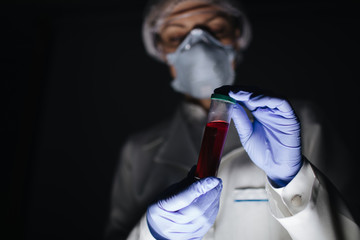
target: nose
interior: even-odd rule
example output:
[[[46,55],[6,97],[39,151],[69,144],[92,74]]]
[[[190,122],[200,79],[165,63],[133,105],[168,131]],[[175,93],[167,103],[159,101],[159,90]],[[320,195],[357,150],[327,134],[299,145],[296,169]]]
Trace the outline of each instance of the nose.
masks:
[[[202,41],[202,42],[209,43],[209,40],[204,33],[206,33],[208,32],[201,28],[194,28],[190,31],[189,35],[191,35],[193,36],[189,41],[184,47],[185,50],[188,50],[193,46],[198,43]]]
[[[195,25],[192,29],[195,30],[193,29],[198,29],[204,31],[208,33],[213,37],[216,38],[216,36],[213,32],[208,26],[200,24]]]

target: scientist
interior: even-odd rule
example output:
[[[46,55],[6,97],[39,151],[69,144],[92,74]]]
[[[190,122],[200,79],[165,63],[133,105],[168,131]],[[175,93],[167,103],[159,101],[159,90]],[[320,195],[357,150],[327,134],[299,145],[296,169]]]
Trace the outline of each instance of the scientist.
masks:
[[[321,152],[319,124],[308,109],[300,104],[294,108],[284,99],[234,86],[235,68],[243,50],[248,46],[251,34],[249,22],[235,0],[158,0],[149,2],[143,26],[143,38],[146,49],[151,56],[168,65],[173,79],[171,85],[175,91],[184,94],[184,100],[173,118],[149,130],[132,136],[123,148],[119,165],[114,182],[110,218],[106,234],[107,239],[215,239],[219,240],[242,239],[327,239],[360,239],[359,229],[350,214],[325,177],[314,166],[323,166],[325,160]],[[217,177],[210,177],[193,182],[190,169],[196,164],[207,113],[210,105],[210,96],[214,90],[229,95],[237,101]]]

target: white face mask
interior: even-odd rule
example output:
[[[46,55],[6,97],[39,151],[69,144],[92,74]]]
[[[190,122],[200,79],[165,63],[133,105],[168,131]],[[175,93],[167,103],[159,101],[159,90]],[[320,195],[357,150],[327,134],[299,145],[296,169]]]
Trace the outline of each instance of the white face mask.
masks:
[[[196,98],[201,99],[209,98],[215,88],[217,88],[223,85],[229,85],[233,84],[235,75],[232,65],[236,52],[232,46],[228,45],[224,45],[204,30],[200,29],[193,29],[179,46],[174,53],[167,54],[167,59],[170,64],[174,66],[176,71],[176,77],[171,84],[174,90],[184,94],[188,94]]]

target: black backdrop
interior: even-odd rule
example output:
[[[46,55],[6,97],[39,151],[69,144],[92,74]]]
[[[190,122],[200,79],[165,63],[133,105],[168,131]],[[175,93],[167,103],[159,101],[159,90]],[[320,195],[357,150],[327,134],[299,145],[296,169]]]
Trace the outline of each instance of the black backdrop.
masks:
[[[2,107],[1,128],[3,200],[2,211],[8,224],[3,234],[10,233],[11,239],[99,239],[102,235],[108,212],[110,187],[119,150],[129,134],[148,127],[172,113],[181,96],[173,93],[169,85],[170,79],[165,66],[153,60],[145,54],[141,39],[142,10],[144,6],[143,1],[108,1],[30,2],[1,4],[1,97]],[[335,126],[354,157],[354,167],[357,159],[359,125],[358,61],[359,53],[359,5],[357,1],[265,1],[256,0],[244,2],[254,30],[254,38],[238,70],[243,84],[254,85],[283,94],[291,98],[301,98],[313,101],[327,114],[326,120]],[[359,209],[359,205],[354,204],[352,208]]]

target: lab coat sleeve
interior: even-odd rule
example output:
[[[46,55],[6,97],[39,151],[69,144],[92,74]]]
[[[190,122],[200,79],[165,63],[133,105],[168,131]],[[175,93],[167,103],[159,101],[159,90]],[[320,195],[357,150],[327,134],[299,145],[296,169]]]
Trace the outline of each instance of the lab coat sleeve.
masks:
[[[127,239],[128,240],[156,240],[152,235],[147,225],[146,216],[147,215],[143,215],[143,216],[138,223],[133,229],[129,235]]]
[[[288,232],[293,239],[298,239],[317,240],[324,239],[328,240],[333,239],[360,239],[360,232],[359,228],[348,215],[345,208],[339,202],[334,200],[336,198],[329,196],[332,194],[325,181],[321,181],[323,177],[306,159],[301,169],[292,181],[285,188],[275,188],[268,182],[266,187],[269,199],[269,206],[272,214]]]

